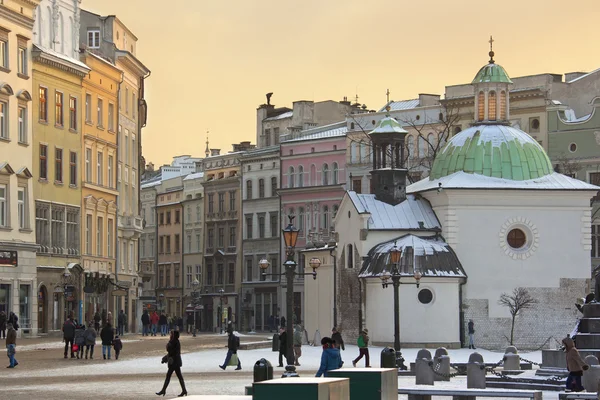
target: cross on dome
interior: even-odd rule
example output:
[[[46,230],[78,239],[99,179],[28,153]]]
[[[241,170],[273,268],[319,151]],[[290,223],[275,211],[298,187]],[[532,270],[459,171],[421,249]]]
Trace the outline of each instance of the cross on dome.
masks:
[[[495,63],[495,62],[493,58],[495,54],[493,50],[493,43],[494,41],[492,35],[490,35],[490,41],[489,39],[490,46],[490,50],[489,54],[490,58],[489,63],[491,64]]]

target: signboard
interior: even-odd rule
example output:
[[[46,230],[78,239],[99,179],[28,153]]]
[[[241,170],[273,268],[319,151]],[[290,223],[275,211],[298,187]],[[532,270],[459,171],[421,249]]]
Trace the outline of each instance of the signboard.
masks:
[[[66,286],[65,289],[64,294],[68,302],[69,301],[73,301],[75,300],[74,296],[75,288],[74,286]]]
[[[0,250],[0,267],[16,267],[18,263],[18,255],[17,251]]]
[[[228,316],[228,310],[227,308],[223,308],[223,319],[225,319],[226,320]]]

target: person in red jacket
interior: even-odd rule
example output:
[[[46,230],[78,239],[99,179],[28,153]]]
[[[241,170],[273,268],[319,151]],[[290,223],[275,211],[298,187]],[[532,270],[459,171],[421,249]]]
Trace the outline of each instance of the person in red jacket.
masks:
[[[157,312],[155,311],[154,311],[151,316],[152,332],[152,336],[156,336],[157,328],[158,328],[159,316]]]

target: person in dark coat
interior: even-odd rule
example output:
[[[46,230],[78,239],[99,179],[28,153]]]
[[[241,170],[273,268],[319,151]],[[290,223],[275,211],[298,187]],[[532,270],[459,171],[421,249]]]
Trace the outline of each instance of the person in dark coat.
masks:
[[[116,335],[112,343],[113,346],[115,351],[115,359],[117,360],[119,359],[119,355],[123,347],[122,342],[119,336],[120,335]]]
[[[171,331],[170,335],[170,339],[166,347],[168,354],[163,359],[162,363],[168,363],[168,370],[163,387],[160,391],[155,394],[164,396],[172,375],[175,371],[182,389],[182,393],[178,397],[188,396],[181,370],[182,365],[181,352],[181,347],[179,339],[180,333],[177,331]]]
[[[93,322],[91,320],[87,328],[84,332],[85,344],[86,349],[85,352],[85,359],[88,359],[88,352],[91,360],[92,359],[93,359],[94,348],[96,341],[97,334],[97,330],[94,328],[92,328]]]
[[[159,323],[161,331],[161,336],[166,336],[168,331],[168,319],[164,312],[160,315],[159,319]]]
[[[468,327],[469,343],[469,349],[476,349],[474,346],[474,333],[475,335],[474,323],[472,319],[470,319],[468,323]]]
[[[287,335],[286,328],[287,327],[283,326],[280,328],[279,339],[279,363],[278,367],[284,367],[283,363],[283,359],[286,358],[287,354]]]
[[[187,318],[187,333],[189,334],[193,333],[194,326],[194,317],[192,313],[188,313]]]
[[[18,318],[17,316],[14,312],[10,312],[9,315],[7,322],[8,323],[12,324],[12,325],[16,332],[19,328],[18,322]]]
[[[124,331],[126,323],[126,318],[125,314],[123,310],[120,310],[120,311],[117,318],[118,330],[118,334],[122,336],[124,333]]]
[[[74,340],[74,344],[77,345],[77,349],[76,354],[77,359],[83,359],[84,350],[85,344],[85,325],[76,325]]]
[[[142,317],[141,315],[141,320],[143,327],[143,336],[148,336],[149,332],[150,322],[150,317],[147,310],[144,310]]]
[[[177,323],[178,329],[181,333],[182,332],[184,331],[184,321],[182,317],[178,317],[177,319]]]
[[[237,354],[237,350],[239,349],[240,345],[240,340],[238,336],[236,336],[232,331],[228,333],[228,351],[223,365],[218,366],[224,371],[228,365],[233,354]],[[241,370],[241,362],[238,356],[238,361],[236,370]]]
[[[93,319],[94,319],[94,328],[98,333],[100,329],[100,324],[101,318],[100,314],[97,310],[96,312]]]
[[[8,331],[6,338],[7,355],[9,358],[9,366],[6,368],[13,368],[17,366],[18,362],[15,357],[16,351],[16,338],[17,340],[16,330],[14,330],[12,324],[8,323],[7,325]]]
[[[68,350],[70,344],[71,354],[71,358],[75,358],[75,353],[74,355],[73,348],[76,328],[70,316],[69,316],[65,322],[62,329],[63,331],[63,339],[65,343],[64,352],[64,358],[68,358]]]
[[[286,327],[287,329],[286,320],[286,319],[283,315],[280,320],[281,325],[282,327]]]
[[[113,343],[114,335],[114,331],[110,322],[107,322],[105,326],[102,329],[100,334],[102,343],[102,349],[103,359],[107,359],[107,352],[108,354],[108,359],[111,360],[111,348]]]
[[[345,350],[345,347],[343,339],[341,334],[335,326],[332,330],[332,334],[331,339],[333,340],[334,344],[338,349]]]
[[[7,321],[7,317],[5,312],[1,310],[0,315],[0,338],[6,338]]]

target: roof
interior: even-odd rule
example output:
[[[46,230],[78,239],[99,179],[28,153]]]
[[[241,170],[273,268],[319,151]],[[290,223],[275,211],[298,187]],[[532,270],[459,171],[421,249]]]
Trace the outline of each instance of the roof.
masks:
[[[293,111],[287,111],[289,112],[285,112],[276,116],[270,117],[265,119],[264,121],[270,121],[284,119],[288,118],[292,118],[293,114]]]
[[[435,277],[466,278],[466,274],[457,256],[451,247],[439,236],[418,236],[411,234],[406,235],[378,244],[370,250],[363,264],[359,274],[360,278],[380,277],[384,271],[391,272],[391,256],[390,252],[395,246],[400,249],[402,253],[399,268],[400,274],[406,278],[413,276],[415,272],[420,272],[423,277]]]
[[[591,72],[578,77],[572,80],[567,82],[568,83],[573,83],[585,78],[591,75],[599,72],[600,70],[600,68]]]
[[[489,64],[485,65],[480,69],[475,77],[472,82],[472,84],[481,83],[507,83],[511,84],[513,83],[506,72],[502,66],[491,61]]]
[[[198,172],[196,173],[189,174],[183,179],[184,181],[198,179],[203,178],[204,174],[204,172]]]
[[[447,189],[499,189],[542,190],[576,190],[599,191],[600,187],[557,173],[553,173],[539,178],[527,180],[515,180],[491,177],[459,171],[439,179],[432,180],[426,178],[407,187],[407,193],[416,193],[430,190]]]
[[[76,59],[60,53],[52,49],[50,49],[40,45],[34,44],[34,52],[37,47],[39,50],[52,56],[60,59],[63,61],[70,63],[78,67],[87,71],[92,70],[86,64]]]
[[[550,160],[544,150],[538,142],[526,133],[516,128],[498,124],[486,124],[473,126],[459,133],[448,142],[435,157],[429,179],[434,180],[461,171],[492,177],[514,180],[526,180],[538,178],[552,173],[553,169]]]
[[[388,115],[379,121],[376,126],[375,129],[370,132],[369,135],[377,134],[398,133],[404,134],[409,133],[403,129],[400,123],[394,118]]]
[[[348,130],[346,122],[342,121],[337,123],[332,124],[310,129],[303,131],[296,135],[290,134],[284,136],[285,137],[292,137],[291,139],[283,140],[283,136],[280,142],[285,143],[299,141],[304,141],[308,140],[321,139],[346,136]]]
[[[411,99],[407,100],[395,101],[392,100],[379,110],[379,112],[384,112],[386,111],[388,106],[390,107],[390,111],[401,110],[403,110],[415,108],[420,106],[420,102],[419,99]]]
[[[359,214],[369,213],[368,230],[410,230],[429,229],[433,230],[442,228],[428,201],[414,195],[408,195],[406,200],[394,206],[376,199],[374,194],[358,194],[353,191],[348,191],[347,194],[357,210]]]

